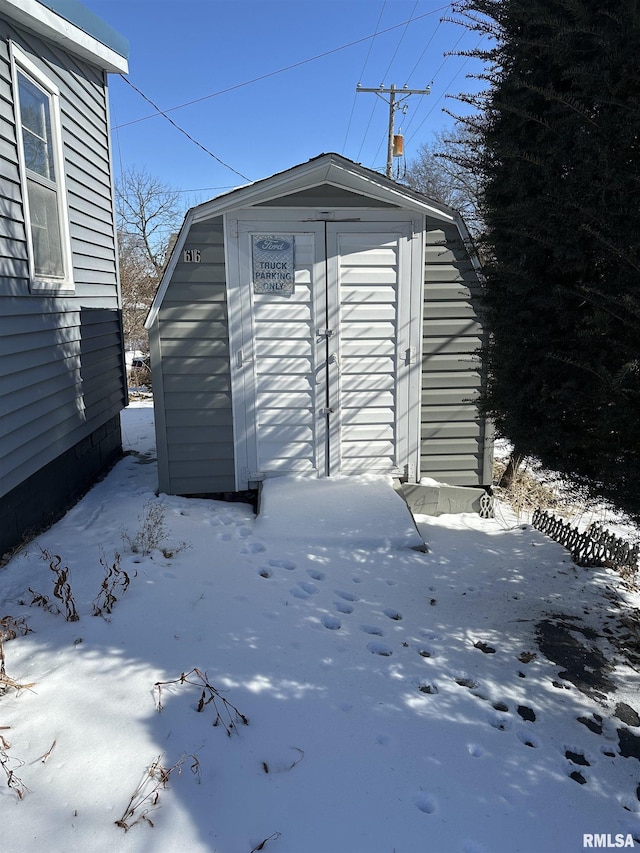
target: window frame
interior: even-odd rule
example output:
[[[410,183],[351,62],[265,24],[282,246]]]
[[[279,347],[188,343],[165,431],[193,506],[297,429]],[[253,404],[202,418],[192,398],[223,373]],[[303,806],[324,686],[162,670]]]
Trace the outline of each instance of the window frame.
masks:
[[[16,141],[19,168],[29,273],[29,284],[31,292],[40,294],[71,295],[75,292],[74,284],[68,209],[60,107],[60,91],[53,81],[12,41],[10,46]],[[49,186],[39,179],[34,182],[55,191],[57,212],[61,246],[62,276],[45,275],[36,273],[34,240],[32,230],[28,180],[35,181],[29,175],[25,158],[18,74],[22,74],[29,82],[45,94],[48,100],[53,165],[56,179]]]

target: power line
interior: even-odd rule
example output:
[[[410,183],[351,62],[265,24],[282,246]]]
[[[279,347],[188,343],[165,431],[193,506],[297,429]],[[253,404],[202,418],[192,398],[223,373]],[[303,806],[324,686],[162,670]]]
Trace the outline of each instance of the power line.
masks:
[[[409,25],[413,19],[413,15],[418,5],[419,0],[415,0],[414,6],[410,16],[406,23],[404,30],[399,40],[394,53],[389,63],[389,65],[385,73],[382,78],[384,80],[388,79],[389,74],[394,61],[396,57],[407,31]]]
[[[386,4],[386,0],[383,0],[381,9],[376,26],[375,32],[370,42],[368,51],[360,75],[359,79],[362,79],[371,54],[374,43]],[[356,99],[356,94],[354,94],[352,106],[342,148],[343,154],[346,148],[347,139],[349,134],[355,109]]]
[[[305,65],[369,40],[381,35],[425,18],[449,8],[449,3],[431,11],[410,19],[388,27],[372,35],[365,36],[348,43],[276,70],[272,71],[199,98],[162,110],[149,99],[144,96],[157,112],[118,125],[115,130],[151,119],[159,115],[163,115],[192,105],[239,89]],[[127,79],[121,75],[123,79]]]
[[[436,35],[439,29],[443,22],[443,19],[441,18],[417,61],[411,71],[408,75],[405,82],[408,85],[411,78],[415,72],[418,66],[422,60]]]
[[[414,138],[424,123],[431,114],[439,102],[446,94],[446,90],[448,90],[455,80],[457,78],[472,57],[468,56],[467,57],[456,73],[451,79],[445,88],[444,94],[439,97],[435,102],[432,107],[413,133],[408,139],[408,141]],[[474,50],[480,45],[485,36],[482,35],[475,47]]]
[[[442,62],[432,78],[432,84],[442,70],[448,60],[466,34],[463,30],[459,37],[451,50],[446,53]],[[410,128],[417,114],[417,112],[422,102],[421,98],[410,119],[405,128],[405,135],[408,134]],[[431,108],[418,127],[421,127],[434,110],[437,104],[442,98],[441,94],[433,104]],[[445,92],[456,78],[468,60],[466,60],[456,74],[445,88]],[[411,141],[415,133],[406,140]]]
[[[168,121],[179,131],[185,135],[188,139],[223,166],[236,174],[250,183],[251,179],[226,163],[220,158],[195,139],[185,130],[163,111],[149,98],[123,75],[120,75],[128,84],[132,88],[160,114]],[[119,129],[120,125],[115,130]]]

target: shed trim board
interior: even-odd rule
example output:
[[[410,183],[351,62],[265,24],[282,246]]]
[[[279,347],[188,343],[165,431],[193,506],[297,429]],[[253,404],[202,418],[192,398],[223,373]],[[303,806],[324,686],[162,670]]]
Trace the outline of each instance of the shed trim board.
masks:
[[[266,477],[285,473],[309,473],[315,476],[376,472],[404,477],[418,465],[418,428],[411,423],[410,412],[419,408],[423,229],[422,217],[408,218],[407,212],[341,211],[335,220],[310,221],[307,214],[293,220],[291,209],[258,211],[254,209],[229,214],[225,220],[232,404],[237,488],[241,490]],[[251,264],[252,237],[267,234],[295,239],[295,293],[289,298],[277,293],[254,294]]]

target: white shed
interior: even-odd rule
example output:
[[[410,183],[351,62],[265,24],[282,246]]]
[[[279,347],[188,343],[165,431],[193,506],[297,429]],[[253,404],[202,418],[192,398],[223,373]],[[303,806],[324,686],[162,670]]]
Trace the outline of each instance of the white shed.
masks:
[[[469,256],[466,231],[458,213],[336,154],[326,154],[284,172],[236,190],[193,208],[186,216],[146,323],[150,334],[160,491],[177,494],[212,494],[250,489],[267,477],[302,473],[314,477],[370,473],[389,474],[412,484],[426,476],[452,485],[483,486],[491,482],[491,433],[475,406],[483,375],[476,353],[483,335],[477,312],[478,274]]]

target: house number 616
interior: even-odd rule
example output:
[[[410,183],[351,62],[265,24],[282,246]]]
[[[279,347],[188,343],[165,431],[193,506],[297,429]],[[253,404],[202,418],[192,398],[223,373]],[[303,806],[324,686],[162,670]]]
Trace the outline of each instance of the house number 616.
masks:
[[[186,263],[200,263],[201,259],[201,253],[199,249],[183,249],[183,261]]]

